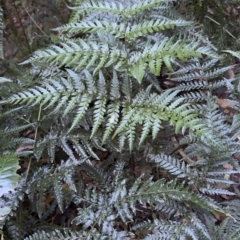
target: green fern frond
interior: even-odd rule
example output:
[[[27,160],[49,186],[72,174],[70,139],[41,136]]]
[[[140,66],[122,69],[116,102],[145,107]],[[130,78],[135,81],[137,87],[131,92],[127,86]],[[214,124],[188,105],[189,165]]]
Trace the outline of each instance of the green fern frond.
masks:
[[[228,240],[232,239],[237,240],[239,240],[240,238],[239,228],[233,229],[230,227],[234,221],[230,218],[229,217],[224,219],[220,225],[216,225],[214,221],[211,216],[205,216],[206,222],[206,227],[210,236],[211,236],[211,239],[218,240],[216,239],[223,238]],[[199,239],[203,240],[204,238],[204,237],[200,231],[199,238]]]
[[[82,144],[86,152],[95,159],[99,160],[99,158],[93,150],[93,146],[89,140],[87,139],[82,138],[81,141]]]
[[[181,229],[181,225],[177,223],[173,222],[162,222],[164,221],[159,222],[155,221],[155,225],[160,226],[155,228],[154,227],[153,233],[148,235],[145,239],[148,240],[153,240],[164,239],[169,240],[173,238],[177,231],[179,233],[184,237],[185,237],[180,229]]]
[[[85,41],[80,39],[75,41],[69,40],[65,43],[63,43],[59,46],[53,45],[47,49],[35,52],[34,55],[27,60],[20,64],[34,63],[38,62],[39,63],[43,62],[43,60],[47,63],[53,65],[72,67],[76,70],[83,69],[89,69],[95,65],[95,72],[99,70],[103,66],[109,66],[118,61],[126,61],[125,53],[120,51],[120,50],[115,48],[111,48],[106,44],[99,44],[95,42],[91,41]]]
[[[211,189],[204,188],[200,188],[200,190],[203,194],[216,195],[236,195],[236,194],[227,190],[223,189],[209,188]]]
[[[167,197],[176,201],[181,201],[184,199],[185,202],[193,203],[204,209],[207,209],[213,211],[220,211],[220,208],[213,202],[210,203],[207,199],[200,195],[195,195],[187,191],[189,190],[184,189],[182,185],[176,186],[176,182],[163,183],[165,181],[159,180],[153,183],[150,179],[142,183],[138,179],[127,192],[126,185],[125,187],[126,182],[124,181],[118,184],[118,188],[114,190],[111,196],[107,205],[109,207],[112,205],[117,208],[122,209],[120,216],[124,222],[128,219],[132,219],[132,215],[135,211],[135,207],[133,203],[136,199],[140,200],[143,205],[148,204],[153,204],[157,196],[159,197],[156,199],[164,199]],[[83,221],[83,216],[79,216],[74,220],[79,223]],[[133,213],[129,212],[130,208]]]
[[[82,235],[77,233],[77,232],[69,230],[70,229],[64,229],[60,230],[56,229],[56,230],[47,232],[43,230],[41,231],[37,231],[33,234],[23,239],[26,240],[42,240],[40,239],[49,240],[76,240],[80,238],[78,237]]]
[[[44,206],[44,202],[46,198],[46,191],[47,185],[47,181],[42,181],[36,185],[38,185],[37,187],[34,183],[31,187],[34,192],[35,187],[36,188],[38,188],[39,192],[37,201],[36,202],[36,208],[39,218],[41,218],[43,214],[44,210],[45,212]]]
[[[119,25],[114,22],[110,22],[104,21],[95,20],[91,22],[89,21],[82,21],[78,23],[70,23],[64,26],[54,29],[55,31],[59,31],[64,33],[66,32],[69,37],[71,37],[80,33],[83,32],[83,33],[88,32],[93,33],[101,31],[102,32],[109,33],[113,35],[116,35],[116,33],[118,37],[123,37],[123,32],[120,30],[124,30],[123,23],[119,24]]]
[[[78,6],[79,6],[85,1],[83,0],[77,0],[74,2],[74,6],[76,7],[73,7],[69,8],[73,10],[70,16],[69,21],[70,22],[76,22],[83,18],[85,15],[85,13],[80,10]]]
[[[147,44],[144,48],[135,50],[129,53],[120,48],[112,47],[108,44],[103,43],[99,43],[89,40],[78,39],[74,41],[72,40],[68,40],[60,46],[54,45],[47,49],[42,51],[38,51],[30,58],[21,64],[40,62],[44,61],[53,65],[72,67],[76,70],[94,68],[93,75],[102,68],[115,64],[115,69],[121,71],[127,65],[132,76],[141,83],[145,73],[149,68],[151,73],[157,76],[159,75],[163,62],[169,70],[173,71],[173,67],[172,64],[178,60],[185,61],[193,57],[199,58],[203,55],[205,55],[217,58],[216,54],[207,46],[205,47],[201,47],[199,42],[185,42],[180,40],[173,42],[173,39],[163,36],[161,41],[154,44]],[[113,26],[120,28],[114,30],[113,33],[116,33],[117,38],[124,38],[127,40],[138,37],[147,32],[157,31],[162,30],[171,26],[185,25],[189,23],[177,20],[176,21],[163,19],[164,20],[159,20],[141,23],[142,25],[134,25],[126,31],[122,24]],[[94,31],[99,30],[99,26],[106,31],[113,32],[106,25],[97,20],[98,27]],[[85,31],[90,33],[92,28],[87,27]],[[71,24],[68,28],[69,32],[72,28]],[[81,24],[85,25],[83,21]]]
[[[14,193],[8,194],[15,214],[9,215],[4,225],[5,240],[72,239],[190,239],[202,240],[223,237],[234,236],[239,227],[239,201],[234,200],[240,193],[234,185],[240,166],[236,158],[239,152],[240,119],[238,101],[240,86],[238,79],[225,79],[225,75],[233,66],[223,66],[223,58],[217,55],[218,51],[201,32],[200,26],[189,20],[187,12],[182,17],[180,11],[188,9],[186,5],[189,1],[159,0],[122,0],[114,1],[76,0],[73,8],[73,13],[68,24],[54,29],[60,33],[51,39],[53,44],[37,51],[28,59],[22,63],[21,70],[14,67],[14,77],[9,69],[0,78],[1,97],[0,132],[0,155],[7,155],[15,151],[17,156],[21,156],[19,173],[22,177]],[[215,95],[215,90],[226,85],[234,108],[234,116],[221,113]],[[238,221],[228,225],[224,220],[220,227],[213,222],[218,215],[234,217]],[[213,199],[222,199],[223,195],[230,196],[230,201],[220,204]],[[201,7],[206,3],[201,0],[195,4]],[[0,202],[0,207],[7,202],[3,198]],[[11,67],[11,65],[3,63],[2,67]],[[0,18],[0,36],[2,29],[2,23]],[[207,219],[213,224],[210,228]]]
[[[222,51],[228,53],[237,58],[240,58],[240,52],[238,51],[226,50]]]
[[[175,27],[186,26],[191,24],[193,23],[182,20],[175,20],[163,19],[161,20],[159,19],[155,21],[153,20],[139,24],[134,25],[133,24],[131,28],[127,28],[127,31],[121,36],[124,37],[128,40],[132,40],[133,39],[144,35],[150,33],[158,32],[161,30],[170,29]],[[115,35],[118,37],[121,37],[117,35]]]
[[[150,45],[150,44],[146,46],[143,52],[133,52],[130,56],[128,63],[131,67],[130,66],[130,71],[133,77],[137,79],[140,82],[142,82],[143,77],[148,65],[149,65],[150,70],[154,75],[159,75],[161,68],[163,62],[169,70],[173,71],[172,63],[178,59],[182,61],[186,61],[188,59],[192,57],[196,57],[200,58],[203,55],[211,56],[216,58],[216,54],[208,47],[198,47],[199,43],[191,43],[187,44],[179,40],[173,43],[173,39],[163,38],[161,42],[155,43],[154,45]],[[153,66],[158,66],[157,68]]]
[[[78,124],[83,117],[87,110],[89,105],[92,100],[92,96],[89,94],[84,94],[82,97],[77,109],[75,119],[74,117],[73,122],[69,130],[69,132]]]
[[[5,129],[4,133],[7,135],[13,134],[14,133],[18,133],[24,130],[34,126],[34,124],[32,123],[28,124],[24,124],[26,125],[17,126],[12,128],[9,128]],[[14,112],[13,110],[12,112]]]
[[[177,185],[175,181],[166,183],[162,179],[154,182],[150,179],[142,182],[142,178],[138,178],[132,185],[127,187],[125,179],[121,180],[121,176],[118,181],[113,185],[115,186],[107,198],[99,192],[86,190],[84,197],[81,197],[81,201],[85,201],[89,208],[79,209],[78,216],[74,219],[74,223],[79,224],[83,224],[84,229],[91,228],[96,224],[102,227],[105,223],[107,227],[110,222],[119,217],[124,221],[131,220],[136,213],[136,201],[140,201],[143,206],[147,204],[151,206],[165,199],[169,199],[173,201],[179,202],[183,201],[189,204],[194,203],[202,209],[207,209],[211,211],[221,211],[219,207],[213,202],[210,203],[209,200],[200,195],[198,195],[191,193],[181,185]],[[164,227],[164,223],[160,224],[154,222],[153,224],[150,224],[151,229],[158,229],[158,227]],[[186,235],[190,235],[189,230],[186,226],[182,228]],[[116,214],[110,214],[112,208],[117,209]],[[96,206],[100,207],[99,211],[94,211]],[[176,227],[176,224],[181,228],[181,225],[178,225],[179,223],[173,223]],[[107,220],[105,216],[109,216]]]
[[[12,82],[12,80],[4,77],[0,77],[0,83],[3,83]],[[0,15],[0,17],[1,17],[1,16]],[[1,43],[0,42],[0,44],[1,44]],[[0,45],[0,47],[1,47],[1,46]]]
[[[106,141],[114,130],[118,122],[119,118],[120,106],[119,102],[115,102],[117,103],[110,104],[108,108],[107,115],[110,116],[106,125],[106,128],[103,137],[102,143],[105,143]]]
[[[59,208],[62,213],[64,209],[64,206],[71,202],[73,196],[73,192],[77,190],[72,179],[74,166],[78,164],[72,160],[68,160],[60,166],[53,171],[50,169],[39,169],[32,175],[28,188],[29,193],[30,191],[30,196],[32,200],[37,202],[37,212],[40,218],[45,210],[46,206],[44,203],[47,194],[47,190],[52,189],[57,202]],[[69,188],[64,188],[64,185],[62,181],[66,181],[65,182]],[[43,176],[43,175],[47,177],[39,179],[39,176]],[[35,189],[38,189],[38,192],[35,192]]]
[[[12,239],[16,240],[14,239],[20,239],[20,229],[17,225],[17,223],[16,219],[12,218],[9,217],[7,220],[3,230],[4,236],[4,238],[8,240]]]
[[[63,211],[63,191],[62,187],[61,180],[58,175],[55,175],[52,179],[53,182],[54,192],[59,208],[62,213]]]
[[[178,70],[169,74],[170,77],[169,77],[171,81],[179,82],[183,84],[177,86],[176,89],[182,89],[182,90],[186,89],[187,91],[191,90],[191,88],[187,88],[187,86],[193,85],[200,89],[201,88],[216,89],[216,88],[221,86],[222,85],[226,85],[226,80],[224,79],[219,81],[220,76],[222,78],[226,72],[230,69],[231,69],[231,66],[218,68],[213,69],[213,67],[216,63],[216,59],[211,60],[213,61],[206,61],[200,64],[198,61],[185,67],[183,66]],[[208,81],[211,80],[216,79],[218,80],[218,82],[214,81],[213,83]],[[186,87],[185,89],[184,87],[184,83]]]
[[[100,12],[116,14],[116,15],[120,15],[124,9],[124,5],[120,2],[117,3],[113,2],[96,2],[92,1],[90,2],[84,1],[80,6],[72,7],[71,9],[79,14],[81,14],[85,11],[89,13],[94,12]],[[72,19],[73,21],[77,18],[75,17],[76,18]]]
[[[167,202],[158,202],[156,205],[156,210],[160,212],[164,215],[166,216],[167,215],[169,219],[172,217],[177,217],[186,213],[187,209],[183,206],[177,202],[172,200],[170,200],[166,203]]]
[[[194,178],[197,178],[198,174],[197,172],[192,169],[183,161],[181,162],[180,160],[172,158],[171,156],[167,156],[163,154],[158,154],[160,155],[149,155],[150,160],[157,164],[159,167],[163,168],[173,175],[175,175],[179,178],[186,178],[190,180],[194,180]]]
[[[42,181],[37,181],[39,175],[44,174],[45,176],[49,174],[50,170],[42,169],[38,169],[33,175],[28,187],[31,194],[30,193],[30,198],[33,200],[35,198],[37,212],[39,217],[41,217],[43,213],[44,209],[44,201],[46,197],[46,188],[49,187],[49,182],[50,178],[42,179],[40,180]],[[37,199],[34,195],[34,189],[38,189],[38,194]]]
[[[76,156],[75,158],[74,152],[75,151],[78,155],[82,157],[76,161],[85,162],[88,158],[89,156],[95,159],[99,160],[98,155],[94,152],[93,148],[98,149],[102,151],[106,151],[107,150],[100,145],[101,140],[101,133],[97,134],[91,140],[90,137],[91,134],[86,130],[81,130],[76,133],[74,133],[68,134],[68,137],[62,135],[62,139],[65,139],[63,149],[72,159],[72,160],[76,160]],[[74,150],[74,151],[67,145],[69,142],[72,146]]]
[[[60,31],[64,33],[66,32],[69,37],[76,35],[82,32],[84,33],[87,32],[94,33],[99,31],[111,34],[121,39],[124,38],[127,40],[131,40],[138,37],[145,35],[145,34],[157,32],[161,30],[170,29],[175,27],[186,26],[193,23],[182,20],[157,19],[159,20],[153,20],[144,22],[140,24],[134,24],[130,27],[128,27],[123,23],[118,24],[114,22],[110,22],[95,20],[93,22],[87,21],[83,21],[79,23],[70,23],[62,27],[56,28],[55,31]]]
[[[208,140],[207,133],[207,129],[202,123],[201,119],[197,117],[197,113],[193,109],[189,108],[189,104],[183,104],[184,99],[180,98],[174,99],[177,93],[177,91],[168,90],[160,95],[151,94],[145,99],[144,104],[140,104],[144,99],[140,100],[138,94],[133,101],[133,103],[130,107],[128,103],[123,105],[123,116],[113,136],[114,137],[122,133],[133,142],[134,136],[129,129],[134,129],[137,124],[144,125],[143,130],[141,136],[141,143],[143,142],[151,128],[153,132],[153,136],[156,136],[158,130],[160,129],[161,125],[160,126],[161,121],[169,121],[171,125],[175,126],[175,131],[178,132],[181,128],[184,133],[185,129],[189,129],[193,132],[199,137],[206,137]],[[152,125],[157,122],[157,127]]]
[[[98,169],[98,168],[89,163],[88,163],[84,162],[86,163],[81,164],[80,168],[85,171],[88,175],[90,177],[96,182],[98,182],[96,183],[100,185],[98,186],[103,186],[105,183],[107,176],[102,170],[103,169]]]
[[[93,1],[89,2],[85,2],[78,7],[75,7],[71,8],[79,14],[85,11],[90,12],[101,12],[114,14],[125,18],[130,18],[136,14],[145,10],[148,10],[157,6],[162,3],[165,4],[173,1],[159,0],[155,0],[147,1],[145,0],[140,3],[132,4],[134,5],[129,5],[129,4],[126,6],[120,2],[117,3],[113,2],[97,2]],[[74,20],[77,18],[73,19]]]

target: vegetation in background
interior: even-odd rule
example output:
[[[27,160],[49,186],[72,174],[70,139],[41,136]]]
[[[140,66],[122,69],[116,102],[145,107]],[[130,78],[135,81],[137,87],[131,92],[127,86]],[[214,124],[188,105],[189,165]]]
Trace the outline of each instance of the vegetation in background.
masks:
[[[82,0],[73,2],[53,1],[24,1],[11,1],[3,2],[3,13],[0,26],[4,36],[1,45],[2,53],[0,82],[1,86],[0,145],[1,163],[14,154],[19,158],[18,174],[20,179],[15,189],[2,195],[0,207],[8,207],[12,210],[2,220],[2,231],[5,240],[84,239],[240,239],[239,224],[240,192],[238,188],[239,170],[239,124],[239,82],[237,65],[231,65],[238,61],[238,26],[237,1],[201,1],[183,0],[178,2],[167,0],[92,1]],[[68,9],[65,4],[72,5],[70,18],[67,22]],[[12,17],[7,16],[10,9],[15,11]],[[16,176],[15,167],[11,177]],[[1,179],[8,179],[2,174]]]

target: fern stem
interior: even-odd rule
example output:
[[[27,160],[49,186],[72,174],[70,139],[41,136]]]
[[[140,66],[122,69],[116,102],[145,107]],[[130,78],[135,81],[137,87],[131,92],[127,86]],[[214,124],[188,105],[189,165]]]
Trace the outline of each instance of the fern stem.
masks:
[[[37,136],[39,125],[41,114],[42,109],[42,105],[41,103],[39,108],[38,115],[38,116],[36,128],[34,138],[34,142],[33,149],[35,149],[37,141],[36,142]],[[30,159],[27,170],[26,174],[25,183],[26,185],[28,175],[29,173],[32,160],[32,158],[30,158]]]

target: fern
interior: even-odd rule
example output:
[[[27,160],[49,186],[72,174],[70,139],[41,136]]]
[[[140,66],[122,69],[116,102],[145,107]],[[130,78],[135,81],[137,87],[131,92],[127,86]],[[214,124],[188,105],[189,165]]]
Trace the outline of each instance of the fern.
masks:
[[[79,209],[79,216],[76,217],[74,221],[78,224],[84,224],[84,228],[92,227],[96,225],[103,227],[106,224],[110,225],[110,222],[119,217],[124,222],[131,221],[137,210],[136,205],[136,201],[139,201],[144,207],[148,204],[154,208],[154,205],[158,203],[160,204],[166,199],[178,202],[178,201],[193,202],[202,208],[217,210],[218,212],[219,208],[215,203],[211,203],[202,196],[190,193],[182,185],[176,186],[176,182],[171,182],[166,184],[161,180],[154,182],[149,179],[149,180],[142,182],[142,178],[137,179],[129,188],[126,184],[126,179],[122,180],[121,177],[115,179],[115,185],[112,192],[108,196],[99,192],[87,190],[80,201],[85,201],[89,208],[85,209]],[[155,222],[149,225],[157,228],[157,223]],[[98,211],[96,212],[93,210],[98,206]],[[115,214],[112,209],[117,209]],[[160,210],[160,206],[156,208]],[[109,216],[107,220],[105,216]],[[121,168],[117,171],[122,171]]]
[[[63,229],[62,231],[60,230],[56,230],[51,232],[39,231],[38,231],[32,235],[26,238],[23,239],[27,240],[31,240],[50,239],[68,239],[77,240],[79,236],[77,233],[77,232],[66,230],[68,229]]]
[[[125,131],[130,125],[132,130],[127,131],[126,134],[128,135],[130,150],[132,149],[135,136],[132,132],[137,124],[143,125],[143,130],[141,135],[140,144],[142,143],[152,128],[152,135],[156,136],[161,126],[161,121],[168,121],[175,126],[176,132],[179,132],[180,128],[186,129],[188,128],[199,136],[206,136],[203,130],[199,131],[200,127],[203,129],[201,122],[196,117],[196,113],[191,109],[189,104],[181,104],[184,99],[180,98],[174,100],[174,98],[178,92],[167,91],[160,95],[154,94],[149,95],[150,89],[149,87],[146,92],[142,92],[136,95],[129,107],[129,102],[122,102],[122,108],[123,108],[121,121],[119,122],[119,102],[117,103],[115,111],[110,111],[110,113],[106,131],[105,130],[104,141],[107,141],[106,137],[114,126],[113,123],[119,123],[119,125],[113,136],[115,136]],[[12,97],[5,102],[14,104],[25,103],[32,106],[38,105],[42,100],[41,107],[45,110],[53,106],[54,106],[54,111],[50,114],[54,114],[65,106],[66,106],[63,116],[69,113],[74,108],[76,108],[75,103],[79,102],[76,113],[69,131],[73,130],[86,114],[90,104],[93,100],[93,95],[89,93],[83,93],[83,89],[82,87],[78,93],[74,88],[73,83],[68,82],[62,77],[62,83],[58,83],[54,79],[40,87],[36,87],[24,92],[13,95]],[[89,92],[92,89],[96,89],[97,93],[93,111],[93,128],[91,136],[92,138],[104,120],[104,115],[106,107],[106,96],[104,84],[104,77],[100,71],[98,82],[99,86],[97,91],[95,84],[90,77],[91,82],[87,81]],[[153,128],[154,123],[158,124],[157,128]],[[150,96],[148,98],[144,97],[148,95]],[[144,101],[144,105],[140,103]],[[168,104],[172,101],[172,104]]]
[[[2,200],[1,205],[10,205],[14,213],[7,216],[2,226],[5,239],[157,239],[211,239],[216,236],[238,237],[238,225],[229,220],[238,218],[239,194],[235,185],[240,168],[238,163],[239,141],[239,83],[238,78],[229,80],[226,75],[234,66],[224,62],[220,51],[211,43],[188,13],[181,17],[180,10],[188,10],[192,6],[203,10],[207,3],[203,1],[182,1],[161,0],[99,1],[77,0],[72,8],[73,12],[68,23],[54,29],[59,34],[51,37],[52,43],[38,49],[28,58],[20,61],[20,65],[0,78],[1,97],[0,104],[0,154],[6,156],[14,153],[21,158],[18,172],[21,178],[15,191]],[[220,88],[226,88],[233,108],[228,115],[219,107],[215,92]],[[229,53],[238,56],[237,52],[226,50],[223,54]],[[216,217],[222,223],[218,226],[215,221]]]

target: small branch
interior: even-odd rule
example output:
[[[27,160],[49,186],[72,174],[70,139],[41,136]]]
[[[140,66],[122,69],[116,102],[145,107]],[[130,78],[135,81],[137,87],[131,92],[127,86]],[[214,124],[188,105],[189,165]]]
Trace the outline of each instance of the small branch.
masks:
[[[178,147],[178,153],[180,154],[184,161],[188,163],[189,164],[193,164],[194,162],[193,160],[189,158],[183,150],[178,143],[175,143],[174,145],[177,149]],[[175,137],[173,137],[170,139],[174,142],[178,142],[177,141]]]
[[[23,7],[24,11],[25,11],[33,22],[36,26],[43,34],[43,35],[48,36],[39,26],[36,22],[32,17],[28,11],[25,7],[24,5]]]

